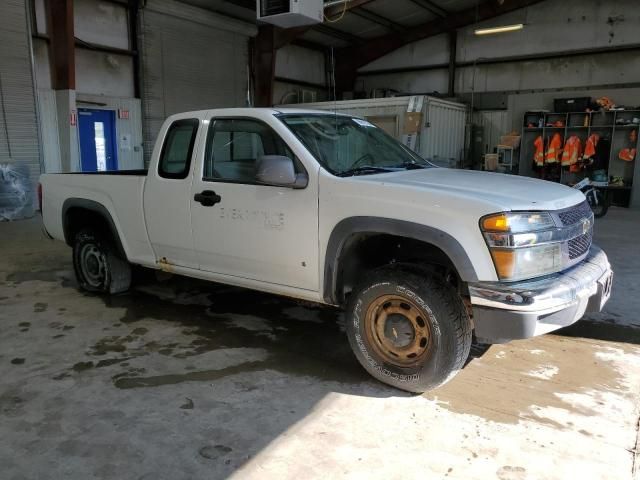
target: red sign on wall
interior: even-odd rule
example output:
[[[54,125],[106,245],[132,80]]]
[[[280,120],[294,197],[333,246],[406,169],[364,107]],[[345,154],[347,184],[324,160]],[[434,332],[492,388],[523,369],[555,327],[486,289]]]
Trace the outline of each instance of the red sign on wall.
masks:
[[[76,126],[77,124],[77,114],[76,110],[71,110],[70,117],[70,125],[72,126]]]
[[[129,110],[125,109],[118,109],[118,118],[121,119],[129,119]]]

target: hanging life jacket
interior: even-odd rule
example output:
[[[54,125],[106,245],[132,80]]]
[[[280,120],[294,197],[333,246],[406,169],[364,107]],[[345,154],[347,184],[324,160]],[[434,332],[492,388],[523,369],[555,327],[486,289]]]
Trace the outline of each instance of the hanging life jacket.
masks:
[[[585,145],[584,154],[584,159],[590,159],[595,155],[596,151],[596,147],[600,139],[599,135],[594,133],[595,134],[590,135],[587,140]]]
[[[577,164],[582,154],[582,143],[579,137],[575,135],[571,135],[566,141],[563,150],[561,164],[563,166],[571,166]]]
[[[545,164],[557,164],[561,154],[562,148],[562,139],[560,133],[555,133],[551,139],[549,143],[545,159]]]
[[[625,148],[620,151],[618,155],[620,159],[624,161],[631,162],[635,159],[636,153],[636,149],[634,148]]]
[[[538,136],[534,141],[535,152],[534,155],[534,162],[536,166],[541,167],[544,165],[544,144],[542,136]]]

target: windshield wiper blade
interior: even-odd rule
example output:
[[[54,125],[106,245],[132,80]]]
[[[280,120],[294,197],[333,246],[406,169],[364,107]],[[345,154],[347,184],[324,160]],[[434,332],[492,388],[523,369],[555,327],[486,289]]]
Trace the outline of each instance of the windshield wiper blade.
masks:
[[[404,163],[394,166],[394,168],[404,168],[408,170],[421,169],[429,168],[426,166],[428,165],[421,164],[414,162],[404,162]]]
[[[371,173],[388,172],[396,170],[390,167],[384,167],[370,166],[364,165],[366,166],[361,166],[343,171],[338,174],[339,177],[353,176],[361,174]]]

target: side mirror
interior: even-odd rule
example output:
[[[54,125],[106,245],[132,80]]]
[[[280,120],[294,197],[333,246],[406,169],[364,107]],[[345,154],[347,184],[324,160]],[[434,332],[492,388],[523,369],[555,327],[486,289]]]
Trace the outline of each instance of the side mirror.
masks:
[[[256,177],[259,182],[270,185],[288,187],[297,189],[306,187],[308,183],[308,178],[306,174],[296,174],[293,160],[286,156],[272,155],[265,155],[257,159],[256,173]]]

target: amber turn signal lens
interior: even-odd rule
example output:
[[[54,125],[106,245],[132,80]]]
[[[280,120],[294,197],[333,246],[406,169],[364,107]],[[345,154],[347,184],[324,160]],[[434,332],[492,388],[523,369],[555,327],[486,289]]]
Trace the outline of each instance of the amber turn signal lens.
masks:
[[[491,252],[496,270],[500,279],[507,279],[512,278],[514,274],[515,260],[515,250],[498,250],[496,249],[491,251]]]
[[[492,215],[494,216],[487,217],[482,220],[482,224],[483,230],[488,231],[499,231],[504,232],[509,231],[508,217],[504,214]]]

